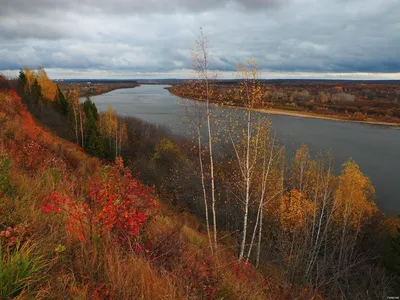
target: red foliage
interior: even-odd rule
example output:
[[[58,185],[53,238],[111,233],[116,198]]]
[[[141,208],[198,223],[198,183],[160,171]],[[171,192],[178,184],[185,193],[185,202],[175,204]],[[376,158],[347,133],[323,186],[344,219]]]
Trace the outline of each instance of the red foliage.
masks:
[[[94,288],[92,295],[93,299],[98,300],[110,300],[114,299],[114,294],[105,284],[101,283],[98,283]]]
[[[66,168],[65,162],[60,158],[56,156],[44,147],[39,144],[33,140],[16,142],[15,140],[8,140],[8,146],[9,150],[13,159],[16,164],[25,169],[25,171],[37,171],[42,172],[49,168],[56,168],[62,170]]]
[[[9,120],[13,119],[16,123],[10,130],[10,138],[7,142],[6,146],[12,154],[13,159],[19,164],[27,170],[36,170],[41,171],[45,168],[52,167],[63,168],[68,164],[75,167],[73,157],[75,152],[81,155],[78,157],[86,156],[84,150],[77,145],[58,138],[37,125],[32,116],[29,112],[16,92],[12,90],[2,90],[0,93],[0,112],[4,112]],[[65,157],[65,161],[60,157],[58,152],[62,147],[62,152]],[[18,131],[19,135],[18,140],[11,135]]]
[[[13,227],[10,226],[0,231],[0,245],[4,245],[5,243],[8,247],[12,246],[16,246],[17,242],[23,243],[28,240],[31,234],[31,229],[25,225],[23,224],[18,224],[17,226]]]
[[[47,213],[51,212],[60,213],[66,217],[67,230],[71,232],[81,240],[93,235],[100,237],[108,233],[113,233],[123,242],[130,238],[137,238],[141,230],[145,225],[156,213],[158,209],[158,203],[154,196],[151,189],[132,177],[130,172],[116,165],[106,167],[96,176],[91,181],[89,185],[89,191],[85,202],[80,204],[68,197],[61,197],[56,193],[45,198],[42,204],[43,211]]]
[[[67,216],[65,223],[68,231],[72,233],[81,240],[84,240],[86,236],[85,231],[86,225],[90,225],[88,222],[91,214],[90,210],[85,209],[84,205],[81,205],[67,197],[62,197],[56,193],[52,194],[52,195],[45,197],[43,202],[41,206],[44,212],[49,213],[53,212],[61,214]]]
[[[212,260],[202,256],[196,254],[188,256],[184,255],[184,259],[187,266],[185,273],[185,277],[189,285],[192,292],[200,295],[205,299],[214,299],[214,296],[217,290],[216,287],[218,279],[215,275],[215,266]]]
[[[254,278],[254,267],[250,264],[249,264],[248,260],[246,260],[239,263],[235,263],[233,269],[234,273],[238,279],[241,279],[246,281],[251,279]]]

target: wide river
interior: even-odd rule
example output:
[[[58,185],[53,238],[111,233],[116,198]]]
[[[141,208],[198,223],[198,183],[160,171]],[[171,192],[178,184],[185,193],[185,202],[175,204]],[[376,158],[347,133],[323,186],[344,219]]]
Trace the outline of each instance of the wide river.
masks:
[[[340,172],[341,165],[351,158],[359,164],[361,171],[370,177],[376,190],[378,206],[388,215],[400,214],[400,130],[384,126],[328,120],[305,118],[281,115],[269,115],[272,122],[272,127],[278,137],[285,145],[289,153],[292,153],[303,144],[307,144],[312,155],[329,150],[333,151],[336,170]],[[183,135],[187,134],[188,125],[182,120],[185,113],[185,107],[177,97],[171,94],[161,85],[143,85],[137,88],[116,90],[105,94],[91,97],[100,111],[105,111],[109,103],[121,115],[134,116],[148,122],[167,126],[174,134]]]

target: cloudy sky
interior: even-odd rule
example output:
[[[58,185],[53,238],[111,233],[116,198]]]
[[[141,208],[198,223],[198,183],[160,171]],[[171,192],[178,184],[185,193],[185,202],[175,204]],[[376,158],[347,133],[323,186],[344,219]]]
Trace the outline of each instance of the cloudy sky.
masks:
[[[221,77],[232,78],[237,61],[254,58],[262,69],[264,78],[327,78],[372,79],[400,79],[400,0],[167,0],[0,0],[0,73],[11,74],[25,66],[32,68],[44,66],[52,78],[192,78],[190,52],[202,26],[210,44],[210,53],[213,58],[213,68],[219,70]]]

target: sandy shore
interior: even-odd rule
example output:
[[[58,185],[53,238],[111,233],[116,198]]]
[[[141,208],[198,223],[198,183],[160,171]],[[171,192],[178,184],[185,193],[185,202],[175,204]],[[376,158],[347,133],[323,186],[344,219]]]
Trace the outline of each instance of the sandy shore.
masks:
[[[303,112],[272,108],[266,109],[253,109],[253,110],[269,114],[284,115],[303,118],[309,118],[329,120],[338,121],[367,124],[384,126],[395,127],[400,129],[400,123],[395,123],[375,121],[370,121],[352,120],[344,118],[338,117],[340,116],[335,117],[322,115],[309,112]],[[174,93],[173,94],[169,88],[166,89],[173,95],[180,97]],[[233,106],[233,108],[237,108],[244,109],[243,107]],[[200,100],[190,99],[193,100],[198,101]]]
[[[360,123],[378,125],[388,126],[395,127],[400,127],[400,123],[393,123],[374,121],[365,121],[351,120],[343,118],[337,117],[333,117],[316,114],[307,112],[302,112],[270,108],[272,109],[255,109],[255,111],[264,112],[264,113],[291,116],[303,118],[310,118],[321,119],[337,121],[351,122],[356,123]]]

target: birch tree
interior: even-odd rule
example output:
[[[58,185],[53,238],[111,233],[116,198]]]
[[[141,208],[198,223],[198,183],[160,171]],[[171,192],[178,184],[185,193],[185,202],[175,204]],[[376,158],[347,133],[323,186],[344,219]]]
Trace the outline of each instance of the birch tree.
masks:
[[[206,175],[207,171],[204,165],[205,165],[206,146],[203,142],[203,132],[206,109],[206,105],[204,101],[194,101],[181,98],[180,100],[184,105],[185,111],[184,122],[189,124],[190,128],[193,129],[192,133],[195,141],[196,149],[198,156],[199,173],[195,173],[200,176],[202,194],[202,198],[204,206],[204,210],[207,234],[211,253],[213,254],[214,250],[214,244],[210,228],[209,211],[209,202],[206,181]],[[188,80],[184,86],[175,86],[176,89],[179,88],[178,94],[188,95],[189,94],[196,99],[201,97],[202,93],[202,89],[196,81]]]
[[[339,242],[338,258],[337,267],[339,273],[342,267],[348,264],[352,257],[353,251],[363,223],[367,220],[378,210],[373,200],[375,191],[369,179],[360,171],[358,166],[354,161],[350,160],[345,165],[339,180],[338,186],[335,195],[335,204],[336,208],[333,214],[333,220],[340,229],[339,234],[340,237]]]
[[[104,136],[108,139],[110,155],[113,156],[117,157],[118,155],[118,139],[119,141],[118,132],[118,117],[116,113],[113,109],[111,105],[108,105],[107,111],[103,113],[100,117],[100,129],[103,136]]]
[[[56,99],[57,93],[57,86],[48,76],[46,72],[43,67],[38,67],[37,72],[38,81],[41,87],[43,92],[43,96],[48,100],[53,101]]]
[[[119,144],[118,149],[119,152],[118,153],[120,157],[121,155],[122,146],[125,145],[128,140],[128,132],[126,123],[119,122],[119,127],[118,144]]]
[[[239,262],[243,260],[245,253],[246,242],[248,230],[248,225],[249,211],[251,203],[251,190],[254,183],[256,171],[256,166],[258,165],[261,154],[262,137],[265,131],[268,130],[269,124],[265,118],[252,116],[252,112],[255,103],[259,102],[262,97],[261,84],[257,81],[259,73],[256,63],[250,60],[245,64],[238,63],[238,76],[240,80],[240,85],[236,88],[234,92],[237,98],[241,99],[245,108],[244,113],[245,124],[241,124],[240,120],[237,120],[233,123],[229,124],[228,134],[235,154],[236,161],[239,171],[238,186],[239,188],[237,197],[243,205],[243,216],[240,245],[239,250]]]
[[[36,78],[37,80],[37,75],[36,73],[31,71],[28,67],[26,67],[24,68],[24,72],[26,79],[25,88],[24,86],[25,93],[30,94],[31,92],[31,88],[35,80]]]
[[[205,102],[206,106],[206,124],[208,145],[209,165],[209,177],[211,188],[210,194],[211,200],[211,206],[213,225],[213,246],[215,252],[217,248],[217,229],[216,206],[216,192],[214,168],[213,144],[214,136],[214,129],[212,126],[211,120],[212,116],[210,104],[213,96],[213,90],[211,85],[212,77],[210,70],[210,57],[209,53],[208,40],[204,35],[202,28],[200,28],[200,36],[198,40],[196,40],[196,46],[192,53],[192,59],[194,67],[198,75],[198,83],[200,91],[200,100]],[[204,164],[202,153],[201,135],[200,128],[198,128],[199,161],[201,172],[201,177],[206,213],[206,217],[208,220],[208,211],[207,194],[205,191],[205,180],[203,164]]]
[[[79,136],[78,115],[80,110],[79,97],[79,91],[76,89],[71,89],[67,91],[67,101],[68,101],[71,108],[73,121],[75,134],[75,139],[77,144],[79,144]]]

